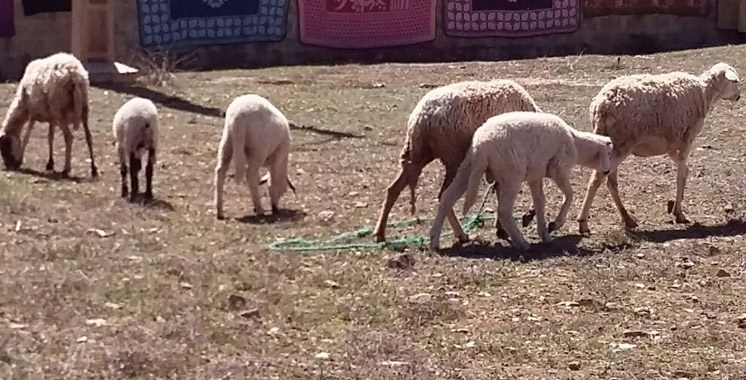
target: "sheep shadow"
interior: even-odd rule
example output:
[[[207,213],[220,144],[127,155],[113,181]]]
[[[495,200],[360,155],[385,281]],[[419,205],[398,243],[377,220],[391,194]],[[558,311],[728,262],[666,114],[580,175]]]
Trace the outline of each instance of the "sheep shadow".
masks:
[[[633,238],[650,242],[659,243],[682,239],[701,239],[714,236],[723,237],[728,237],[746,234],[746,220],[738,219],[729,219],[726,223],[714,225],[703,225],[696,223],[687,226],[686,228],[673,230],[636,230],[626,231],[627,235]]]
[[[237,221],[248,224],[273,224],[279,222],[296,222],[304,219],[307,215],[303,210],[280,209],[278,213],[274,214],[262,214],[258,215],[256,214],[243,216],[235,219]]]
[[[144,87],[125,84],[113,83],[103,83],[97,86],[97,87],[116,92],[127,94],[131,96],[146,98],[165,107],[187,112],[194,113],[206,116],[218,117],[222,117],[223,111],[215,107],[209,107],[194,103],[177,96],[169,95]]]
[[[154,197],[150,199],[144,198],[144,193],[139,193],[141,194],[136,195],[134,200],[130,200],[129,198],[121,198],[125,201],[130,204],[143,206],[144,208],[151,209],[156,209],[168,211],[174,211],[175,209],[173,205],[169,202],[163,199],[159,199]]]
[[[439,254],[443,256],[467,258],[472,259],[486,259],[519,261],[523,262],[570,256],[580,257],[598,254],[613,247],[603,247],[603,249],[594,250],[580,247],[579,244],[583,238],[583,235],[571,234],[555,237],[550,243],[533,243],[528,251],[522,251],[514,248],[507,242],[501,239],[497,242],[492,242],[476,239],[464,244],[456,244],[450,248],[442,249]]]
[[[77,183],[80,183],[84,181],[84,178],[77,176],[68,174],[66,175],[61,172],[51,171],[40,171],[35,169],[27,168],[20,168],[12,170],[5,170],[8,171],[13,171],[22,174],[36,177],[46,179],[46,180],[63,182],[65,181]],[[93,178],[89,178],[89,180],[93,181]]]

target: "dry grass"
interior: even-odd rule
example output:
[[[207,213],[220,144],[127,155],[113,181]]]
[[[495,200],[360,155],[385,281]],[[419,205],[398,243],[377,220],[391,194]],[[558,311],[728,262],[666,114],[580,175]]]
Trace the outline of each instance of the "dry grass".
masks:
[[[713,112],[691,158],[691,176],[684,207],[697,226],[671,225],[665,202],[674,195],[674,170],[665,158],[626,161],[621,176],[623,198],[642,224],[638,233],[624,234],[605,188],[600,191],[593,208],[592,237],[581,239],[570,222],[554,245],[536,247],[530,255],[519,257],[487,227],[477,234],[494,246],[469,246],[439,257],[414,248],[415,266],[410,270],[389,269],[383,251],[302,253],[266,251],[265,245],[283,237],[325,237],[374,223],[384,190],[395,174],[408,113],[430,85],[471,78],[518,77],[541,105],[587,131],[587,104],[603,83],[616,75],[682,69],[698,73],[720,59],[739,65],[746,57],[741,46],[622,58],[590,56],[487,63],[272,68],[263,70],[176,74],[175,86],[156,90],[115,88],[93,90],[92,104],[95,147],[103,178],[89,181],[83,139],[76,135],[73,169],[78,181],[59,181],[34,172],[0,174],[0,379],[163,378],[186,379],[740,379],[746,372],[744,331],[735,320],[746,311],[743,249],[746,172],[746,143],[742,123],[746,114],[743,104],[720,104]],[[220,113],[234,96],[248,92],[263,93],[305,129],[295,129],[291,172],[300,195],[286,194],[282,206],[296,211],[294,217],[268,222],[253,218],[235,219],[251,213],[246,189],[228,183],[226,222],[216,222],[211,204],[213,166],[221,127]],[[149,96],[161,105],[163,142],[155,177],[155,206],[132,205],[118,197],[119,178],[109,125],[114,112],[130,95],[126,92]],[[440,165],[432,164],[422,177],[419,201],[420,216],[431,217],[442,174]],[[41,171],[46,161],[46,128],[36,128],[24,166]],[[408,218],[405,194],[395,207],[393,219]],[[389,237],[415,232],[426,234],[427,224],[389,232]],[[589,173],[578,170],[574,189],[581,195]],[[557,210],[560,198],[555,188],[549,185],[551,210]],[[336,213],[329,225],[320,222],[318,214],[326,209]],[[15,85],[0,85],[2,99],[10,100]],[[58,165],[62,164],[62,138],[57,138]],[[518,212],[530,206],[524,193]],[[525,235],[535,241],[533,224]]]

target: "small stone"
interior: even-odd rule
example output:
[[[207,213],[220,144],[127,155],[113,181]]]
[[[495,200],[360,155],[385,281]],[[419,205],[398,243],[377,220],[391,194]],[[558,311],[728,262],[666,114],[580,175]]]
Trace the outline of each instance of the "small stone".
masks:
[[[603,306],[608,310],[616,310],[621,309],[621,305],[615,302],[608,302]]]
[[[330,354],[326,352],[320,352],[315,355],[315,358],[321,360],[329,360],[330,358]]]
[[[695,266],[695,263],[688,259],[684,259],[686,260],[679,264],[677,264],[681,267],[685,269],[690,269]]]
[[[79,337],[76,341],[78,343],[83,343],[87,342],[88,339],[87,336],[83,336]]]
[[[730,277],[730,273],[723,269],[719,269],[716,274],[717,277]]]
[[[410,303],[423,304],[428,303],[432,301],[432,295],[428,293],[420,293],[409,297],[409,301]]]
[[[235,294],[231,294],[228,298],[228,309],[234,311],[239,310],[245,308],[247,304],[247,300],[242,296]]]
[[[581,366],[580,362],[578,361],[573,361],[568,363],[568,369],[573,371],[577,371],[580,370]]]
[[[409,253],[401,253],[395,254],[389,257],[387,261],[387,267],[394,269],[410,269],[415,265],[415,260],[413,256]]]
[[[642,253],[638,253],[637,255],[636,253],[636,257],[640,259],[644,258],[646,256]]]
[[[29,326],[25,324],[15,323],[11,322],[9,325],[9,328],[12,329],[24,329]]]
[[[620,343],[616,344],[616,346],[619,350],[623,350],[624,351],[633,349],[637,347],[636,345],[627,343]]]
[[[340,286],[337,282],[330,280],[325,280],[324,283],[327,286],[331,288],[336,289],[340,288]]]
[[[724,211],[727,213],[732,213],[734,210],[733,204],[729,203],[724,206]]]
[[[323,223],[327,225],[331,224],[333,222],[335,214],[333,211],[327,211],[329,210],[325,211],[321,211],[318,215],[318,219]]]
[[[716,246],[709,246],[709,254],[712,255],[717,255],[721,253],[721,249]]]
[[[106,321],[104,319],[100,318],[95,318],[97,319],[90,319],[86,321],[86,325],[100,327],[106,325]]]
[[[468,342],[463,346],[466,348],[472,348],[476,346],[476,343],[474,341],[470,341]]]
[[[239,316],[249,319],[250,318],[254,318],[259,316],[259,310],[255,308],[253,309],[245,310],[238,313]]]
[[[485,297],[490,297],[493,296],[489,293],[484,291],[480,291],[478,294],[478,296]]]
[[[193,287],[192,285],[186,282],[181,282],[180,285],[182,288],[187,289],[192,289]]]
[[[557,302],[556,306],[563,306],[567,308],[575,307],[580,306],[580,303],[573,301],[562,301],[558,303]]]
[[[356,202],[354,205],[355,208],[364,208],[368,207],[368,204],[364,202]]]
[[[646,288],[645,284],[641,283],[638,283],[634,284],[635,287],[641,289],[642,289]]]
[[[649,334],[647,332],[640,330],[626,330],[623,332],[623,336],[628,338],[637,337],[647,337]]]
[[[736,318],[736,322],[737,322],[739,328],[746,328],[746,314],[743,314]]]

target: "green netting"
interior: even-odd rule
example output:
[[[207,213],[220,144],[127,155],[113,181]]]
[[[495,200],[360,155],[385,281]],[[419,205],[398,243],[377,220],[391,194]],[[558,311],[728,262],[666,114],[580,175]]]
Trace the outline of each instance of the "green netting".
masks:
[[[374,229],[369,225],[356,230],[342,233],[325,240],[310,240],[300,237],[275,241],[267,246],[268,250],[283,251],[314,251],[337,250],[394,249],[400,249],[410,247],[423,247],[429,243],[429,237],[418,235],[407,236],[396,239],[378,243],[374,242],[355,242],[353,241],[369,237]],[[494,186],[490,185],[482,201],[478,211],[461,219],[462,227],[467,234],[478,228],[483,227],[486,221],[494,219],[494,217],[486,215],[483,211],[486,200]],[[422,222],[418,217],[401,221],[388,223],[387,226],[393,228],[416,225]],[[452,235],[452,230],[441,235],[446,236]]]

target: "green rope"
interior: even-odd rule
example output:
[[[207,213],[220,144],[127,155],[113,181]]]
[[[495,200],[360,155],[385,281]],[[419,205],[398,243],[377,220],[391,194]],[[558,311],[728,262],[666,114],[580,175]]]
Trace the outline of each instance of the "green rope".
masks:
[[[378,243],[372,242],[348,242],[352,240],[366,238],[372,233],[373,229],[369,225],[356,230],[342,233],[323,241],[300,238],[294,238],[275,241],[267,246],[268,250],[301,251],[350,250],[379,249],[400,249],[408,247],[424,247],[429,241],[429,237],[419,235],[407,236],[392,240]],[[494,185],[490,184],[478,211],[461,219],[462,227],[467,234],[484,226],[486,221],[495,218],[486,215],[483,210],[488,196]],[[387,227],[399,227],[416,225],[422,222],[417,217],[401,221],[388,223]],[[448,236],[454,234],[450,230],[441,236]]]

